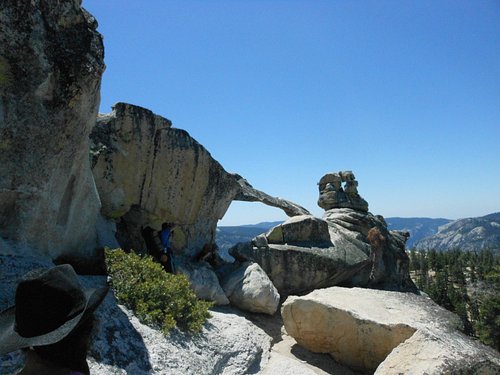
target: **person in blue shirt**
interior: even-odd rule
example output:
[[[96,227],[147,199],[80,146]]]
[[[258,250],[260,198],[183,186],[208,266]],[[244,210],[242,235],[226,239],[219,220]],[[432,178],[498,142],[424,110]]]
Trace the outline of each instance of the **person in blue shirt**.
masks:
[[[162,245],[162,254],[160,258],[160,262],[165,268],[167,272],[171,273],[175,273],[175,265],[173,259],[173,255],[170,240],[173,232],[171,224],[167,223],[162,223],[162,229],[160,233],[160,237]]]

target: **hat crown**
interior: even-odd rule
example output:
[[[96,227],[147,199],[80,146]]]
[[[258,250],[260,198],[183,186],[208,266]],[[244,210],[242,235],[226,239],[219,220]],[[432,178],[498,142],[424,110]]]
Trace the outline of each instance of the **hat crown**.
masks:
[[[86,298],[78,278],[73,268],[69,265],[60,265],[47,270],[38,270],[28,273],[19,283],[16,292],[16,330],[22,337],[32,337],[42,335],[52,331],[83,311],[86,305]]]

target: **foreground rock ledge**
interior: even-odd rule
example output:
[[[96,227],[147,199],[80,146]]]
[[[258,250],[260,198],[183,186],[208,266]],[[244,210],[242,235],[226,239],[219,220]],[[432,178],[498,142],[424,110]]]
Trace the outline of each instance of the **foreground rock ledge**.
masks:
[[[377,374],[440,374],[444,373],[491,374],[500,372],[500,355],[489,348],[465,336],[457,330],[461,325],[457,316],[437,305],[428,298],[414,294],[355,288],[332,287],[327,289],[317,290],[305,296],[300,297],[292,296],[285,301],[282,308],[282,316],[286,330],[300,345],[314,352],[328,353],[337,361],[357,370],[373,372]]]

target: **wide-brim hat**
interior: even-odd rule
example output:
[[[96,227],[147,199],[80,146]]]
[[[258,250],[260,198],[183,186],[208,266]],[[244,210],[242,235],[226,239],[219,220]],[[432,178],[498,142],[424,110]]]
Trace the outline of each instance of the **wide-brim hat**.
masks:
[[[108,287],[83,289],[74,270],[68,263],[48,269],[40,269],[29,272],[19,281],[16,290],[15,305],[5,310],[0,313],[0,355],[24,348],[53,344],[65,338],[79,323],[86,316],[92,313],[103,300],[108,291]]]

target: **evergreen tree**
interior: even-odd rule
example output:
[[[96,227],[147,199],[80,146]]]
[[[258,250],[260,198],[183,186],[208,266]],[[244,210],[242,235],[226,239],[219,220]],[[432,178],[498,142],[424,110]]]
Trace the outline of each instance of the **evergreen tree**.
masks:
[[[483,299],[483,300],[479,308],[479,319],[475,326],[477,335],[482,342],[494,348],[498,351],[500,351],[500,296],[497,294]]]

